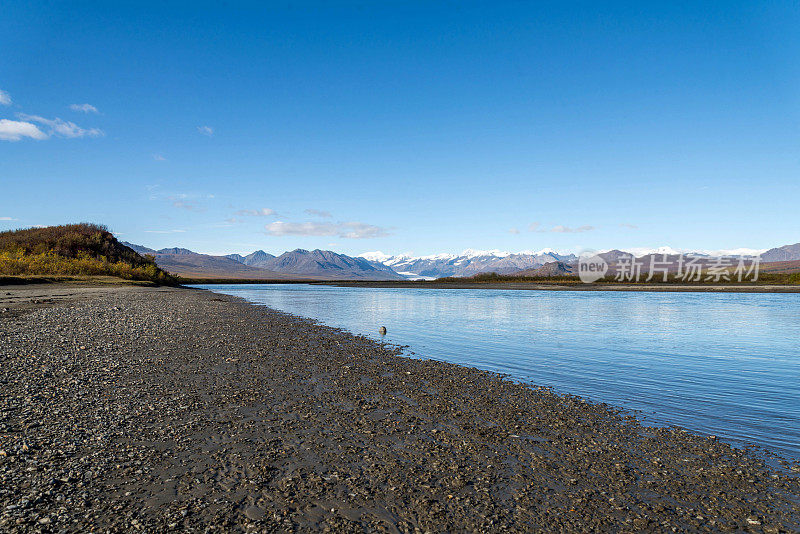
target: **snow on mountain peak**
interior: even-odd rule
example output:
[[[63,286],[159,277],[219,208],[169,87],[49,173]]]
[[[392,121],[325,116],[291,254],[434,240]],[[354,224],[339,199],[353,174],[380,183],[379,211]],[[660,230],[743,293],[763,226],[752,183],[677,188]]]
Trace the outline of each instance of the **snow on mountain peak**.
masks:
[[[487,250],[465,249],[459,256],[465,257],[470,259],[478,257],[490,256],[499,257],[506,257],[512,254],[505,251],[501,251],[497,249]]]
[[[387,254],[380,251],[373,251],[371,252],[367,252],[360,254],[357,256],[365,259],[369,261],[384,262],[394,257],[393,255]]]

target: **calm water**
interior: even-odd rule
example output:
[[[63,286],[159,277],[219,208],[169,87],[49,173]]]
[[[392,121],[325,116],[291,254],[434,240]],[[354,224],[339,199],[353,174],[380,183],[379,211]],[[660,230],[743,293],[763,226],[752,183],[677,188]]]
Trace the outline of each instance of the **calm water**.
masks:
[[[379,339],[378,326],[385,325],[388,331],[385,341],[409,346],[416,355],[505,373],[523,381],[642,412],[650,424],[674,424],[703,433],[714,434],[736,444],[757,444],[787,457],[800,458],[800,294],[724,294],[421,289],[413,288],[350,288],[267,284],[263,285],[212,285],[200,286],[358,333]]]

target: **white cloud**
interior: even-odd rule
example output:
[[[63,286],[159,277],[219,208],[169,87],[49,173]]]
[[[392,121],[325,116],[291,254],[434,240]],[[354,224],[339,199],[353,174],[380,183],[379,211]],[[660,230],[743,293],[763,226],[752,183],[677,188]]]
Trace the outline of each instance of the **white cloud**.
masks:
[[[597,229],[593,226],[586,225],[574,228],[562,225],[557,225],[549,229],[542,229],[539,222],[529,224],[529,231],[543,233],[580,233],[587,232]]]
[[[179,233],[184,233],[187,231],[185,230],[180,229],[176,229],[174,230],[145,230],[146,233],[164,234]]]
[[[263,208],[261,209],[242,209],[237,211],[235,215],[244,216],[255,216],[266,217],[275,215],[276,213],[273,209],[267,208]]]
[[[336,236],[341,238],[354,239],[361,239],[387,236],[389,233],[386,229],[373,225],[357,222],[330,223],[328,222],[313,222],[295,223],[289,222],[277,221],[265,226],[267,234],[277,236]]]
[[[638,229],[638,226],[632,224],[626,223],[620,223],[619,226],[623,228],[630,229]]]
[[[10,217],[0,217],[0,221],[14,221],[19,220],[11,217]]]
[[[213,136],[214,132],[214,130],[212,127],[205,125],[201,126],[197,127],[198,132],[209,137]]]
[[[190,211],[202,212],[207,209],[193,202],[188,202],[181,200],[173,200],[172,204],[174,207],[184,209]]]
[[[0,119],[0,140],[11,141],[18,141],[26,137],[38,140],[47,139],[48,135],[41,131],[36,125],[29,122],[16,121],[5,119]]]
[[[10,96],[6,91],[0,90],[0,105],[5,105],[7,106],[12,104],[12,100]]]
[[[357,222],[346,222],[339,225],[343,232],[339,234],[340,237],[354,239],[383,237],[389,235],[389,233],[386,229],[373,225]]]
[[[292,235],[301,236],[333,236],[337,235],[337,225],[329,223],[316,223],[312,222],[300,223],[296,223],[277,221],[264,226],[269,235],[282,236]]]
[[[153,154],[153,159],[156,161],[167,161],[167,160],[163,155],[159,154]]]
[[[206,207],[199,203],[207,196],[194,193],[177,193],[164,196],[161,196],[157,194],[150,196],[154,199],[164,198],[172,203],[172,206],[177,208],[184,209],[189,211],[202,212],[206,211]]]
[[[46,134],[48,137],[54,135],[66,138],[95,137],[103,136],[104,134],[102,130],[95,128],[86,129],[82,128],[70,121],[65,121],[59,118],[51,119],[47,119],[40,116],[23,114],[16,114],[21,120],[38,123],[48,128]]]
[[[509,228],[509,233],[514,234],[516,234],[515,235],[520,233],[520,230],[517,228],[511,228],[510,230]]]
[[[96,107],[90,104],[87,103],[83,104],[73,104],[69,106],[71,110],[86,113],[92,113],[96,114],[99,113]]]
[[[305,210],[304,210],[306,214],[322,218],[331,218],[332,216],[330,212],[322,210],[312,209],[307,209]]]
[[[573,228],[561,225],[558,225],[549,230],[550,232],[557,233],[581,233],[591,231],[595,229],[595,227],[587,225],[582,226],[575,228]]]

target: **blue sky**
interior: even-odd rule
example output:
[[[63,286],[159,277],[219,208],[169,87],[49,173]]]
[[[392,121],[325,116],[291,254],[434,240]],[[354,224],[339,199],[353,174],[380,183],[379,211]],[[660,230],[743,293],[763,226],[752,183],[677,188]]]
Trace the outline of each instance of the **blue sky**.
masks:
[[[319,247],[351,254],[374,250],[425,254],[474,248],[511,250],[658,247],[707,250],[772,247],[800,241],[800,8],[796,2],[628,3],[506,2],[261,2],[257,4],[112,2],[10,2],[3,2],[0,35],[0,229],[88,221],[104,223],[126,240],[157,248],[178,245],[209,254]]]

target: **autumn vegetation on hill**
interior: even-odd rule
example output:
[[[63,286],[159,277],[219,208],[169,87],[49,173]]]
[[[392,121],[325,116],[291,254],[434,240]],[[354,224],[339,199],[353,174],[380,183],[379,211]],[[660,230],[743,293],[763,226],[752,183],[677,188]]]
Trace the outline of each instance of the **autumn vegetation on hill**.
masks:
[[[126,246],[122,245],[106,227],[94,224],[83,223],[0,232],[0,276],[36,276],[59,275],[95,276],[100,275],[113,276],[129,280],[146,281],[167,285],[177,285],[177,279],[157,266],[152,256],[142,256]]]

